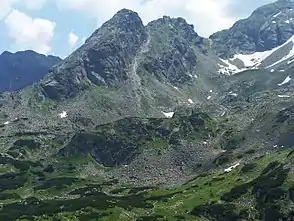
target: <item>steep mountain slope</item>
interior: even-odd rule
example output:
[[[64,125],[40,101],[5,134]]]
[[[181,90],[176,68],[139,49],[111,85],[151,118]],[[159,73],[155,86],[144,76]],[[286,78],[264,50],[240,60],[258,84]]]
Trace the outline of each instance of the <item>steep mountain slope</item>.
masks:
[[[5,51],[0,56],[0,76],[1,80],[0,85],[0,92],[7,91],[13,91],[21,89],[27,86],[37,82],[43,78],[47,74],[53,65],[54,66],[62,60],[58,57],[52,56],[47,56],[39,54],[33,51],[23,51],[12,53]]]
[[[133,88],[134,93],[140,93],[137,89],[152,79],[159,86],[165,87],[166,83],[170,83],[174,86],[182,86],[186,83],[192,82],[194,77],[197,65],[203,65],[202,70],[197,68],[198,72],[213,70],[214,64],[209,56],[208,46],[205,45],[205,40],[197,35],[192,26],[187,24],[183,18],[173,19],[166,17],[157,20],[150,23],[144,27],[140,18],[137,13],[126,9],[122,9],[113,18],[104,24],[86,41],[87,42],[66,59],[65,62],[55,67],[42,83],[42,87],[46,96],[53,99],[63,99],[75,97],[82,90],[88,88],[91,84],[117,89],[127,86]],[[208,68],[203,63],[203,57],[210,59],[206,63],[212,66]],[[165,85],[159,85],[163,82]]]
[[[224,79],[217,71],[218,67],[215,61],[220,59],[211,51],[207,40],[198,36],[191,25],[187,24],[185,20],[181,18],[174,19],[167,17],[152,22],[145,27],[137,13],[125,9],[120,11],[87,39],[86,43],[58,65],[54,66],[51,71],[41,82],[14,95],[4,95],[4,101],[10,105],[5,105],[2,111],[6,117],[3,121],[24,117],[36,122],[31,124],[36,131],[58,124],[60,120],[59,114],[66,110],[69,119],[67,123],[75,127],[82,115],[94,124],[104,123],[125,117],[165,117],[164,113],[172,112],[177,106],[187,106],[202,102],[207,102],[216,98],[217,93],[222,90],[221,85]],[[44,125],[42,119],[45,113],[49,122]],[[14,112],[10,111],[13,106]]]

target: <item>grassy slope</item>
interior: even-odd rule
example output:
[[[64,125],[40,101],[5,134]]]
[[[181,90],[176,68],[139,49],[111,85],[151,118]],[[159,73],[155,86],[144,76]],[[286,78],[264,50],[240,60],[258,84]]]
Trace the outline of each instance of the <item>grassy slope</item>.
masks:
[[[294,152],[288,149],[264,156],[246,165],[242,164],[230,173],[223,173],[223,169],[219,168],[212,172],[203,174],[181,186],[172,188],[146,187],[118,187],[115,179],[111,182],[104,182],[93,178],[85,180],[78,177],[78,173],[72,168],[67,171],[59,171],[49,172],[50,170],[43,171],[41,165],[35,165],[19,176],[27,180],[20,184],[20,188],[9,187],[6,191],[1,185],[0,200],[3,205],[0,215],[0,220],[98,220],[106,221],[117,220],[172,220],[227,220],[235,220],[231,217],[238,216],[238,220],[257,220],[269,212],[259,208],[260,205],[273,211],[277,206],[281,206],[278,212],[289,215],[294,206],[292,190],[293,192],[293,171],[289,172],[288,168],[294,167]],[[267,198],[259,198],[264,190],[268,193],[276,193]],[[84,160],[75,159],[76,164],[71,167],[84,164]],[[256,190],[261,186],[260,191],[256,195]],[[251,211],[249,215],[245,213],[245,210]],[[264,220],[275,220],[268,217]]]

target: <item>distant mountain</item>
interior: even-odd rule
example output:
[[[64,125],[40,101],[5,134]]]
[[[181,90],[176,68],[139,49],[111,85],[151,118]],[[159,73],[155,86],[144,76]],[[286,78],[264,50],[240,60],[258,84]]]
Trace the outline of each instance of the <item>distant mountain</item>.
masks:
[[[52,56],[51,55],[47,56],[40,54],[30,50],[26,51],[20,51],[15,53],[11,53],[6,51],[0,55],[0,91],[13,91],[21,89],[38,81],[44,77],[46,73],[48,73],[52,66],[60,62],[62,60],[58,57]]]
[[[282,72],[294,66],[294,2],[289,0],[280,0],[278,1],[261,7],[255,10],[248,18],[237,21],[230,29],[220,31],[210,36],[211,44],[213,49],[217,55],[221,58],[221,62],[218,64],[220,68],[218,73],[227,74],[233,74],[247,70],[256,69],[266,69],[272,72],[278,70]]]
[[[286,42],[294,33],[294,2],[290,0],[279,0],[279,1],[260,7],[253,12],[250,17],[238,21],[229,29],[221,31],[211,35],[210,38],[212,40],[214,49],[219,56],[223,58],[232,58],[235,54],[242,53],[260,52],[272,49]]]

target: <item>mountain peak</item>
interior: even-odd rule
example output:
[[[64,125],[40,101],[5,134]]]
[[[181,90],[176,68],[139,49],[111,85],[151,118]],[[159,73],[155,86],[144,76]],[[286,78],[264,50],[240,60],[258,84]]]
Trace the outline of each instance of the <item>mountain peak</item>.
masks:
[[[196,39],[199,40],[200,38],[196,32],[195,33],[194,27],[192,24],[188,24],[188,23],[185,19],[181,17],[173,18],[169,16],[163,16],[163,17],[156,20],[150,22],[147,26],[148,27],[152,29],[163,30],[172,29],[177,31],[181,36],[183,38],[189,41],[192,41]]]
[[[181,17],[173,18],[169,16],[163,16],[163,17],[156,20],[150,22],[149,25],[156,24],[168,24],[176,26],[182,28],[187,29],[187,28],[194,31],[194,26],[192,24],[188,24],[188,23],[185,19]]]
[[[127,9],[124,8],[117,12],[109,21],[105,22],[103,26],[115,23],[116,24],[118,25],[119,24],[121,25],[128,24],[132,23],[140,25],[143,24],[141,19],[137,12]]]
[[[142,23],[142,21],[138,14],[138,13],[128,9],[122,9],[116,13],[109,21],[105,23],[105,25],[114,23],[122,25],[127,24],[132,24],[130,23],[141,25]]]
[[[124,8],[120,10],[114,15],[117,16],[126,16],[133,15],[138,16],[138,13],[129,9],[125,8]]]
[[[144,26],[142,21],[138,14],[138,13],[128,9],[122,9],[116,13],[111,19],[107,21],[98,29],[86,40],[86,43],[92,40],[92,41],[96,42],[102,35],[105,35],[105,32],[109,32],[109,35],[116,33],[129,32],[135,32],[136,30],[140,30],[144,29]]]
[[[140,48],[147,38],[146,28],[144,26],[141,19],[137,13],[127,9],[122,9],[113,16],[110,20],[106,22],[98,29],[86,40],[85,44],[67,58],[66,57],[65,62],[55,67],[51,73],[49,73],[48,78],[43,80],[42,87],[46,95],[51,98],[57,99],[73,97],[81,90],[88,87],[92,83],[99,86],[114,87],[121,86],[128,79],[127,70]]]

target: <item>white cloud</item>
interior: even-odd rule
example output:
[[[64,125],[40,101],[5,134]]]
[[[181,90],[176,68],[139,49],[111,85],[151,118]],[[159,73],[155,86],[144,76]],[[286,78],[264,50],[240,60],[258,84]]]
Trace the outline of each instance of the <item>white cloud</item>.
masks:
[[[48,54],[52,50],[50,45],[51,41],[54,36],[54,31],[56,24],[52,21],[40,18],[32,18],[24,13],[17,10],[13,10],[5,19],[5,23],[7,27],[9,37],[13,39],[17,50],[22,50],[29,49],[34,50],[40,53]]]
[[[19,1],[17,0],[0,0],[0,20],[2,20],[12,9],[13,5],[17,2]]]
[[[23,5],[25,5],[25,7],[31,10],[38,10],[42,8],[44,4],[47,0],[10,0],[0,0],[0,20],[1,20],[7,16],[14,8],[14,6],[22,4]]]
[[[79,38],[72,30],[68,35],[68,42],[70,46],[70,49],[73,50],[76,48],[78,40],[79,40]]]
[[[90,15],[97,18],[99,24],[109,19],[119,10],[123,8],[131,9],[138,12],[145,24],[164,15],[168,15],[174,17],[184,17],[190,23],[194,24],[196,30],[200,35],[206,36],[218,30],[229,27],[235,22],[236,18],[228,16],[225,12],[226,12],[225,8],[230,4],[231,0],[154,0],[145,1],[139,0],[110,0],[106,1],[88,0],[56,0],[56,1],[60,8],[69,8],[75,10],[82,10],[86,12]]]
[[[25,3],[26,8],[27,8],[31,10],[38,10],[42,9],[42,8],[44,5],[46,1],[47,0],[23,0],[24,5]]]
[[[82,40],[82,44],[84,44],[86,42],[87,38],[88,37],[83,37]]]

